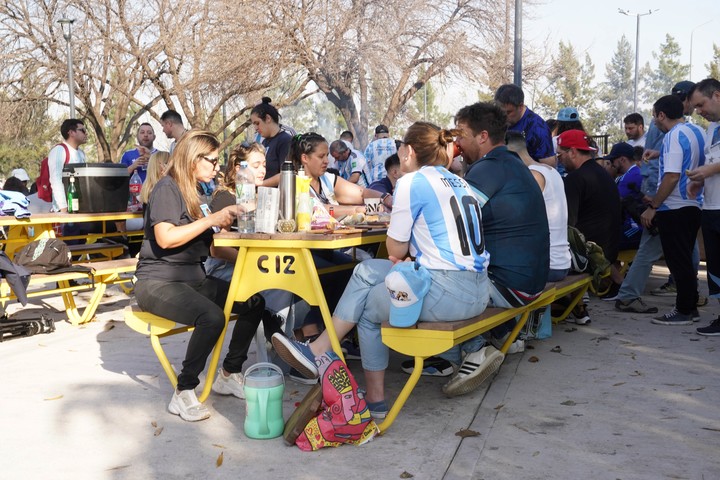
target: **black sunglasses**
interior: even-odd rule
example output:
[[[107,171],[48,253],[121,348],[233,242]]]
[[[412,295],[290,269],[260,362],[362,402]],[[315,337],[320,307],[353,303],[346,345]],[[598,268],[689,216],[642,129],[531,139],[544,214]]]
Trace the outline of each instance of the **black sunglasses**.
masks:
[[[213,167],[216,167],[218,163],[219,159],[219,157],[214,157],[201,156],[201,158],[207,161],[213,165]]]

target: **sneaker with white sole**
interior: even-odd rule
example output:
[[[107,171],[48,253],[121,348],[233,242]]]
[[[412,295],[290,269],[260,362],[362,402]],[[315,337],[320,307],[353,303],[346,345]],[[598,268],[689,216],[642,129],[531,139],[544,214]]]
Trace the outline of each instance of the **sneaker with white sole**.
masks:
[[[422,376],[427,376],[446,377],[451,375],[455,372],[452,363],[442,358],[435,356],[424,359],[423,365]],[[415,360],[411,360],[402,361],[401,368],[404,373],[411,374],[414,372]]]
[[[305,377],[298,371],[294,368],[291,368],[288,373],[289,378],[298,383],[305,385],[313,385],[318,383],[319,378],[309,379]]]
[[[476,352],[471,353],[467,355],[455,376],[447,383],[443,386],[442,391],[448,396],[456,396],[468,393],[476,389],[494,373],[498,370],[504,359],[504,354],[492,346],[486,346]]]
[[[273,346],[278,355],[289,365],[294,368],[301,374],[309,379],[315,379],[319,377],[319,372],[315,362],[315,356],[311,350],[307,342],[301,342],[287,337],[282,334],[276,333],[272,337]]]
[[[693,319],[691,314],[683,314],[679,312],[675,307],[670,312],[658,317],[654,317],[650,322],[654,324],[665,325],[692,325]]]
[[[591,320],[585,305],[581,303],[575,306],[566,321],[572,321],[579,325],[585,325],[591,323]]]
[[[242,373],[232,373],[226,377],[221,367],[217,373],[215,380],[212,386],[212,391],[221,395],[233,395],[241,399],[245,399],[244,388],[244,378]]]
[[[173,414],[178,415],[185,421],[194,422],[206,419],[210,417],[210,412],[207,407],[198,401],[194,390],[183,390],[181,391],[175,391],[171,400],[168,406],[168,411]]]
[[[708,336],[720,336],[720,316],[711,323],[711,324],[705,327],[700,327],[696,329],[696,332],[701,335]]]
[[[525,339],[517,338],[509,347],[506,355],[521,353],[525,351]],[[501,350],[505,342],[509,336],[511,332],[507,332],[502,338],[498,339],[494,337],[490,336],[490,342],[493,346],[499,350]]]

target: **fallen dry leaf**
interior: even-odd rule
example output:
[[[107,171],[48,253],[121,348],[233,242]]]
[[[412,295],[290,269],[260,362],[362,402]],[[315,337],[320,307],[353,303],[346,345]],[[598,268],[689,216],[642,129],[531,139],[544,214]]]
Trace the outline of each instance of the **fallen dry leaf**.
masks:
[[[698,338],[691,338],[688,340],[696,342],[701,340]]]
[[[115,327],[116,326],[112,324],[108,322],[109,323],[106,323],[104,327],[104,331],[108,331],[114,329]]]
[[[500,404],[495,407],[494,406],[494,410],[498,411],[504,407],[504,404]]]
[[[151,427],[152,426],[155,428],[157,428],[158,425],[156,421],[152,421],[151,423]]]
[[[479,432],[467,429],[463,429],[455,433],[455,435],[461,437],[461,438],[476,437],[481,435]]]
[[[41,347],[46,347],[46,345],[41,343],[38,343],[38,346]]]
[[[164,429],[164,427],[158,427],[160,428],[156,428],[153,434],[156,437],[160,435]]]
[[[617,383],[612,385],[614,387],[623,385],[627,382],[621,382]]]
[[[46,398],[45,397],[44,401],[50,401],[62,399],[65,396],[61,394],[54,397]]]
[[[130,467],[132,465],[120,465],[122,466],[118,466],[107,469],[104,471],[113,471],[122,469]]]
[[[541,453],[538,451],[534,451],[536,452],[533,452],[532,456],[535,457],[539,455]]]
[[[213,447],[214,445],[214,447],[223,449],[226,448],[226,447],[220,444],[212,444]]]
[[[634,373],[630,374],[630,376],[641,376],[643,375],[640,371],[636,370],[635,369]]]
[[[564,330],[564,331],[569,333],[577,331],[577,328],[575,327],[570,327],[572,328],[568,328]]]
[[[549,351],[556,353],[561,353],[562,351],[561,347],[560,346],[556,346]]]
[[[535,356],[532,356],[527,360],[531,363],[537,363],[539,360],[539,358]]]
[[[216,467],[219,467],[223,465],[224,452],[221,452],[218,456],[216,462]]]
[[[716,432],[720,432],[720,428],[700,427],[704,430],[712,431]]]
[[[571,400],[567,400],[567,401],[561,403],[561,405],[568,406],[575,406],[576,404],[577,403]]]
[[[414,476],[408,472],[407,471],[403,471],[400,475],[400,478],[406,479],[409,478],[413,478]]]
[[[697,388],[691,388],[685,390],[687,391],[700,391],[704,390],[705,387],[699,387]]]

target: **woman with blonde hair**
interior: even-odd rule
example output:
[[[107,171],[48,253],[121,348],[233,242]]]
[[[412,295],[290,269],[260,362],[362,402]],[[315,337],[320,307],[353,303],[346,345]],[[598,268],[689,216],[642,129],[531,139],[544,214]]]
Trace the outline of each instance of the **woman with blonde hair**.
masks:
[[[147,175],[145,181],[142,186],[140,195],[140,199],[143,204],[147,204],[149,202],[150,194],[152,190],[158,182],[165,174],[170,158],[170,153],[163,151],[158,151],[151,155],[148,161],[147,168]]]
[[[194,391],[209,356],[225,326],[224,305],[229,291],[229,283],[206,275],[201,261],[212,251],[213,227],[227,228],[234,220],[237,211],[235,205],[204,216],[198,190],[198,182],[209,182],[215,177],[218,167],[219,142],[209,131],[191,130],[182,137],[173,151],[167,174],[160,179],[152,190],[144,213],[145,235],[136,272],[135,292],[138,304],[143,310],[181,324],[194,326],[175,391],[168,407],[169,411],[188,421],[198,421],[210,417],[209,409],[198,401]],[[216,393],[244,398],[242,368],[252,339],[264,309],[264,299],[256,294],[245,302],[236,302],[232,310],[239,316],[232,333],[228,353],[212,387]]]
[[[417,122],[410,126],[398,150],[403,176],[397,180],[386,244],[390,260],[375,259],[364,261],[357,266],[333,314],[333,324],[340,340],[357,324],[367,391],[366,398],[370,412],[376,420],[384,418],[388,411],[384,389],[384,375],[390,354],[381,337],[381,323],[389,319],[410,327],[416,321],[453,321],[475,316],[483,312],[489,300],[489,286],[487,274],[489,255],[484,249],[479,201],[467,183],[446,169],[449,162],[448,147],[456,133],[425,122]],[[332,348],[327,331],[310,344],[304,344],[276,334],[273,338],[273,345],[284,360],[309,378],[317,378],[318,374],[315,358]],[[423,291],[408,292],[407,284],[424,285]],[[399,276],[406,278],[407,282],[394,283]],[[422,303],[410,302],[411,296]]]

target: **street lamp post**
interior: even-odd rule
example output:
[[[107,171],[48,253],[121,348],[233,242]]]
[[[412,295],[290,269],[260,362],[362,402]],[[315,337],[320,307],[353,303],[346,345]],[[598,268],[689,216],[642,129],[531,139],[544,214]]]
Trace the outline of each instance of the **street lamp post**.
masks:
[[[522,79],[522,0],[515,0],[515,16],[514,39],[514,69],[513,82],[516,86],[521,87]]]
[[[640,26],[640,17],[643,16],[649,15],[659,10],[657,9],[655,10],[650,10],[647,12],[642,14],[638,13],[634,14],[637,20],[636,27],[635,57],[634,87],[633,102],[633,112],[637,112],[637,104],[638,82],[639,58],[639,48]],[[619,8],[618,11],[620,13],[627,16],[632,16],[633,14],[628,11]]]
[[[690,39],[689,58],[689,76],[691,79],[693,78],[692,73],[693,53],[693,39],[694,31],[703,26],[708,24],[712,22],[714,20],[709,20],[707,21],[694,27],[691,31]]]
[[[64,37],[67,43],[67,60],[68,82],[69,97],[70,117],[68,118],[75,118],[75,91],[74,76],[72,56],[72,25],[75,20],[73,19],[63,18],[57,21],[61,26]]]

